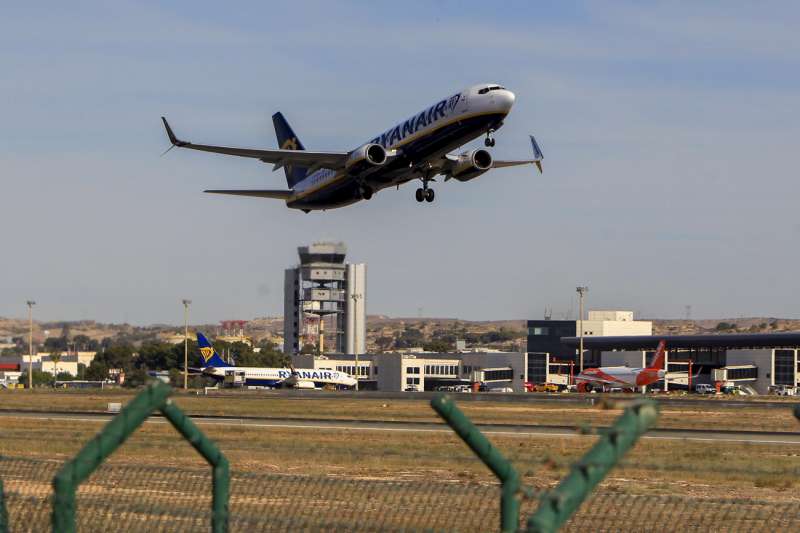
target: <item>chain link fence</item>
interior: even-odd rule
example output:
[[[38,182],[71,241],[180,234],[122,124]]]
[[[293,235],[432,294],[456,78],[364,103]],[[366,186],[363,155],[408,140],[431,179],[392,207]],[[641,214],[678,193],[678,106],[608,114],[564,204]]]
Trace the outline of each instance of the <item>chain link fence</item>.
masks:
[[[598,431],[594,446],[571,464],[556,487],[542,482],[534,475],[553,458],[511,452],[511,457],[526,467],[521,476],[514,464],[479,431],[449,397],[439,396],[430,404],[495,476],[450,480],[369,478],[352,475],[291,475],[228,471],[228,461],[215,444],[168,400],[169,388],[157,383],[144,390],[70,461],[0,456],[0,533],[47,531],[143,531],[154,532],[207,530],[211,524],[213,531],[490,531],[494,530],[551,533],[560,528],[565,531],[800,531],[800,504],[791,493],[773,502],[765,498],[770,492],[759,493],[763,499],[695,497],[687,485],[683,495],[629,493],[614,484],[598,485],[657,418],[657,406],[651,401],[632,402],[612,426]],[[154,410],[160,410],[178,431],[213,468],[158,466],[105,461]],[[753,467],[770,486],[782,486],[770,468]],[[799,471],[782,461],[776,465],[793,479]],[[166,455],[182,451],[165,448]]]
[[[231,478],[230,531],[475,531],[495,531],[499,522],[500,485],[492,482],[462,482],[398,481],[296,475],[233,473]],[[211,474],[207,468],[170,468],[105,463],[80,487],[77,496],[77,530],[83,532],[118,531],[170,532],[207,530],[211,519]],[[686,496],[634,495],[605,492],[601,489],[587,500],[564,527],[562,531],[634,531],[800,531],[800,505],[750,499],[709,499]],[[49,460],[0,457],[0,476],[4,480],[10,532],[45,532],[51,528],[52,498],[52,479],[63,463]],[[535,498],[522,499],[520,528],[525,528],[525,519],[537,509]]]
[[[498,485],[493,483],[456,482],[399,481],[271,474],[233,473],[231,478],[230,531],[320,531],[486,531],[494,529],[499,520]],[[77,531],[192,531],[209,529],[211,503],[211,475],[207,468],[195,469],[121,465],[105,463],[78,489],[77,500]],[[4,480],[10,531],[45,531],[50,528],[52,507],[52,479],[63,463],[46,460],[0,457],[0,476]]]

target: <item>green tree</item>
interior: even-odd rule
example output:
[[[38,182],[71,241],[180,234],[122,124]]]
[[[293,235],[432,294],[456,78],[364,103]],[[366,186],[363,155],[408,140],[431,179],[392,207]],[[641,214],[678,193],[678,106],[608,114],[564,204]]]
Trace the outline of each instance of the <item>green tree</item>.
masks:
[[[304,344],[300,351],[301,354],[316,354],[317,352],[317,348],[315,344],[311,343],[307,343],[305,344]]]
[[[385,352],[391,347],[394,342],[393,338],[389,336],[381,336],[376,339],[376,343],[380,351]]]
[[[143,368],[134,368],[125,372],[125,379],[122,386],[129,388],[135,388],[143,386],[151,379],[147,372],[147,370]]]
[[[32,375],[32,383],[34,387],[47,386],[53,386],[53,376],[51,373],[38,370],[34,369]],[[28,381],[28,377],[27,370],[22,372],[19,378],[19,382],[27,386]]]
[[[735,329],[735,325],[731,323],[725,322],[719,322],[716,327],[715,329],[718,331],[724,331],[728,330]]]
[[[63,354],[59,351],[55,351],[50,354],[50,357],[54,364],[54,373],[58,374],[58,364],[61,360]]]
[[[67,340],[63,337],[48,337],[45,341],[43,347],[43,351],[50,353],[65,351],[67,350]]]
[[[68,372],[64,371],[60,371],[56,376],[56,381],[72,381],[76,379],[73,375]]]
[[[82,334],[77,334],[72,340],[71,344],[79,351],[98,351],[100,348],[100,343],[96,340],[91,338],[86,335]]]
[[[422,348],[426,351],[441,353],[451,352],[455,347],[450,343],[437,339],[423,344]]]

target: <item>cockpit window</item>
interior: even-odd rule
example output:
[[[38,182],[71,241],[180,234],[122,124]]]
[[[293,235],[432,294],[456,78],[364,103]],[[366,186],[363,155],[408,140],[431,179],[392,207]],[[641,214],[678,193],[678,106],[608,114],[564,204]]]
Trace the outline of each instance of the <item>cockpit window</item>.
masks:
[[[480,94],[485,94],[488,92],[496,90],[505,90],[505,88],[501,86],[490,86],[481,89],[477,92]]]

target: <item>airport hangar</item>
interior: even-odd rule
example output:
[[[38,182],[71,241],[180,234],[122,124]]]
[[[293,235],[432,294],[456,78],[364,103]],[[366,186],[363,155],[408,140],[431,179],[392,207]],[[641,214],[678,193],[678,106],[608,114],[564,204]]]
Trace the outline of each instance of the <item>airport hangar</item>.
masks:
[[[692,372],[692,383],[732,383],[748,388],[759,394],[767,394],[772,386],[785,385],[795,387],[800,385],[800,369],[797,364],[800,353],[800,333],[757,333],[753,334],[612,336],[583,337],[585,367],[616,366],[644,367],[650,362],[659,342],[664,339],[667,348],[666,359],[667,381],[663,386],[665,390],[671,387],[685,388],[688,384],[687,373]],[[580,338],[570,334],[557,339],[553,336],[570,328],[566,325],[554,325],[551,336],[537,346],[550,345],[551,353],[528,353],[528,368],[531,382],[557,382],[568,374],[570,362],[576,368]]]

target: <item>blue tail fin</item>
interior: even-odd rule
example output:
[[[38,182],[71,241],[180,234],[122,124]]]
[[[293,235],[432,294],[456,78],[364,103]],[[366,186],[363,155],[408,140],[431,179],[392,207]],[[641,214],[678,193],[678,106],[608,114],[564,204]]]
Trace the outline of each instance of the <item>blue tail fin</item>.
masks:
[[[203,360],[202,368],[211,367],[230,367],[231,365],[227,364],[218,354],[206,337],[202,333],[198,332],[197,333],[198,344]]]
[[[304,146],[287,122],[282,113],[277,112],[272,117],[279,148],[286,150],[305,150]],[[293,188],[297,182],[306,177],[308,169],[305,167],[301,167],[294,165],[285,165],[284,168],[286,176],[288,187]]]

